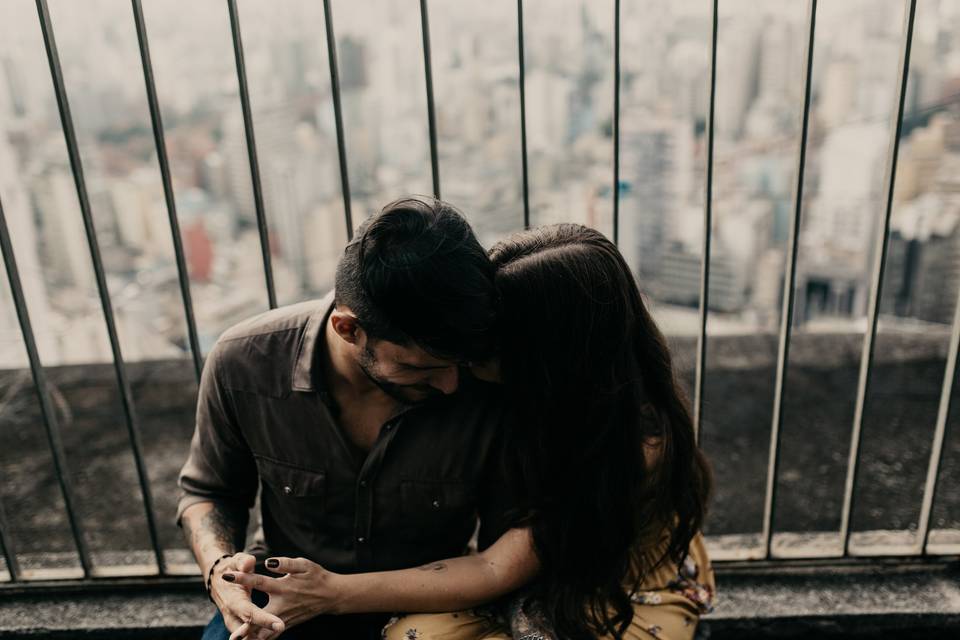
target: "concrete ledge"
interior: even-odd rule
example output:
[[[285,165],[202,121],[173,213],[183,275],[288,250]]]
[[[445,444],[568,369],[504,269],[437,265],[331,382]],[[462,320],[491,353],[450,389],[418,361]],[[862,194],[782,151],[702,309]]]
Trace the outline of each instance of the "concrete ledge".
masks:
[[[720,571],[718,577],[719,598],[715,612],[702,620],[701,629],[706,638],[866,638],[894,636],[898,638],[931,638],[960,637],[960,575],[956,564],[922,564],[903,566],[875,564],[844,567],[820,565],[762,570],[749,569]]]
[[[203,628],[215,612],[215,607],[204,597],[198,580],[191,588],[160,586],[149,589],[133,589],[125,593],[109,592],[75,593],[60,596],[54,592],[26,595],[22,594],[5,597],[0,605],[0,638],[7,639],[19,638],[50,639],[84,638],[90,640],[116,640],[130,638],[157,640],[199,639]]]
[[[890,636],[912,639],[960,637],[960,573],[956,564],[935,563],[905,567],[892,565],[773,567],[767,570],[722,568],[718,577],[720,596],[716,611],[703,619],[699,635],[714,640],[733,638],[869,638]],[[20,590],[4,589],[0,601],[0,638],[116,640],[122,638],[178,640],[199,637],[202,628],[214,613],[213,607],[204,597],[198,582],[177,580],[153,584],[117,580],[70,590],[50,586]]]

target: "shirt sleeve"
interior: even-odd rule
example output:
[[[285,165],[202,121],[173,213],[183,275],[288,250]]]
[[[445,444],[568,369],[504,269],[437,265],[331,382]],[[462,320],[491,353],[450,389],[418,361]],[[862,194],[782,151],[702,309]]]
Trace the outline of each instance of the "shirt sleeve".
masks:
[[[179,475],[178,482],[180,493],[175,523],[180,526],[183,513],[189,506],[202,502],[217,502],[248,511],[254,504],[258,483],[258,476],[253,455],[242,434],[228,390],[224,386],[226,350],[223,342],[218,342],[208,355],[202,373],[199,387],[195,429],[188,457]]]
[[[516,525],[517,519],[522,515],[520,503],[511,486],[511,477],[516,475],[511,472],[510,465],[514,464],[515,457],[509,454],[502,423],[496,437],[484,472],[478,509],[480,524],[477,541],[478,550],[482,551],[489,547],[511,528]]]

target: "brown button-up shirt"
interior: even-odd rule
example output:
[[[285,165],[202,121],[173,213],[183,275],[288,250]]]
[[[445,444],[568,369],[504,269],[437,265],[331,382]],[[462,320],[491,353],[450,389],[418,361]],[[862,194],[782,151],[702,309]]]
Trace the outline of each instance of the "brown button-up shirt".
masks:
[[[501,471],[504,405],[498,388],[463,375],[457,392],[408,409],[384,424],[373,448],[367,453],[358,452],[335,417],[337,412],[324,387],[320,354],[324,346],[324,328],[332,306],[333,296],[268,311],[226,330],[208,355],[200,384],[196,427],[188,458],[178,478],[181,492],[176,522],[189,505],[209,500],[249,509],[253,506],[259,483],[264,540],[271,554],[306,557],[334,571],[347,573],[408,567],[463,553],[480,519],[479,547],[489,546],[505,529],[504,514],[509,507]]]

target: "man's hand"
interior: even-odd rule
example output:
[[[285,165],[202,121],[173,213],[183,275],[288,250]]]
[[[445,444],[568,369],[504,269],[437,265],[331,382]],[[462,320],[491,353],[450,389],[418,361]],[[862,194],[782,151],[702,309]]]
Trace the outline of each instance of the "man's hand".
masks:
[[[233,552],[243,546],[247,513],[241,509],[233,508],[228,505],[214,502],[200,502],[186,508],[181,517],[181,523],[187,540],[205,577],[209,577],[210,595],[223,615],[225,625],[231,632],[248,620],[271,629],[276,624],[281,625],[277,628],[282,631],[282,620],[271,614],[267,614],[251,602],[250,589],[223,581],[221,577],[225,571],[248,573],[254,571],[255,559],[251,554]],[[216,559],[230,553],[234,554],[217,563]],[[212,575],[207,575],[212,565]]]
[[[246,624],[251,623],[279,635],[285,628],[281,618],[258,607],[251,601],[251,588],[242,584],[238,581],[231,582],[222,578],[227,573],[233,576],[245,576],[254,575],[255,557],[245,553],[237,553],[232,557],[220,562],[214,569],[211,581],[211,596],[223,616],[225,626],[233,633]]]
[[[220,581],[231,583],[249,593],[252,588],[269,594],[269,603],[262,611],[283,621],[285,628],[290,628],[318,615],[337,612],[339,592],[335,585],[337,574],[328,571],[318,564],[304,558],[289,558],[282,557],[267,559],[266,567],[276,574],[286,574],[278,578],[239,571],[224,571]],[[244,638],[248,640],[271,640],[281,633],[269,625],[265,625],[253,618],[236,627],[229,640]]]

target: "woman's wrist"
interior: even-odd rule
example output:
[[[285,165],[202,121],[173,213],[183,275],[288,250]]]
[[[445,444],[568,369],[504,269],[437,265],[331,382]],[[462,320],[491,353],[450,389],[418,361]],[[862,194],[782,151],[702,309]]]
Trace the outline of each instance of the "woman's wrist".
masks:
[[[350,608],[350,603],[354,594],[350,591],[355,587],[356,581],[352,575],[325,571],[323,575],[320,590],[321,595],[317,599],[316,614],[328,614],[339,615],[353,612]]]

